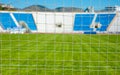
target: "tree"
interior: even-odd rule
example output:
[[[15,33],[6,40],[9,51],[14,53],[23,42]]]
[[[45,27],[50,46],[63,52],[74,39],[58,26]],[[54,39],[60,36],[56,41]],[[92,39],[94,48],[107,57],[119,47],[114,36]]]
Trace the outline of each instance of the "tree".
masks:
[[[0,6],[0,10],[2,10],[2,6]]]

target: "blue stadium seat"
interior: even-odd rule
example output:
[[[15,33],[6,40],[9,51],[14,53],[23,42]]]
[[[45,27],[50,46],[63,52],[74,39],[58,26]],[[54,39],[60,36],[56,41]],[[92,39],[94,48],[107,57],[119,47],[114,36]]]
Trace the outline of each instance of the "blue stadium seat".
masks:
[[[74,27],[74,31],[93,31],[93,28],[90,28],[90,26],[92,23],[94,16],[94,14],[76,14],[75,17]]]
[[[10,13],[0,13],[0,24],[4,30],[7,30],[9,28],[16,28],[17,27],[10,15]]]
[[[99,22],[101,24],[101,28],[98,28],[97,31],[106,31],[107,29],[107,28],[115,16],[115,14],[98,14],[96,19],[95,22]]]
[[[37,30],[36,24],[35,24],[32,14],[26,13],[15,13],[13,14],[18,22],[23,21],[27,24],[30,30]]]

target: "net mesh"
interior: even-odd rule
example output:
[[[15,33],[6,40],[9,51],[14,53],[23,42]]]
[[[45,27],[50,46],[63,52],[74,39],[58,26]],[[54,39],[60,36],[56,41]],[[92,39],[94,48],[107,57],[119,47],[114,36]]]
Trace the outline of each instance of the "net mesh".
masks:
[[[76,33],[72,32],[72,27],[74,27],[74,18],[75,18],[74,14],[77,13],[81,13],[81,11],[77,9],[77,7],[80,8],[85,8],[88,6],[92,6],[96,5],[96,2],[98,2],[97,7],[94,8],[97,9],[101,9],[101,7],[103,7],[103,3],[104,4],[102,0],[90,0],[87,3],[87,0],[56,0],[43,0],[45,1],[39,0],[6,0],[4,1],[8,4],[13,5],[16,7],[21,8],[20,10],[17,10],[17,12],[26,12],[22,10],[25,7],[32,5],[40,5],[47,6],[48,8],[42,7],[40,11],[38,11],[38,7],[37,6],[33,9],[32,13],[34,14],[34,19],[36,24],[38,28],[36,33],[14,34],[5,33],[1,32],[0,35],[0,75],[103,75],[119,75],[120,73],[120,35],[118,34],[97,34],[95,35],[91,34],[87,35],[79,33]],[[120,1],[118,0],[109,0],[105,1],[105,6],[111,6],[111,2],[114,5],[119,5]],[[62,8],[67,6],[65,5],[69,5],[66,7],[70,7],[68,11],[66,12],[65,8],[62,9]],[[28,22],[28,23],[32,23],[29,21],[29,17],[25,18]],[[53,10],[57,7],[61,7],[61,10],[60,8],[57,9],[59,10]],[[117,25],[118,27],[119,25],[119,20],[116,21]],[[32,11],[26,10],[27,13],[31,12]],[[52,10],[47,9],[50,7],[51,9]],[[22,16],[18,16],[19,19]],[[81,20],[82,24],[84,20]],[[76,10],[75,12],[75,9],[74,7],[76,7]],[[69,33],[65,32],[69,31]],[[9,23],[11,23],[10,20]],[[81,17],[83,16],[78,16]],[[109,18],[108,21],[109,23]]]

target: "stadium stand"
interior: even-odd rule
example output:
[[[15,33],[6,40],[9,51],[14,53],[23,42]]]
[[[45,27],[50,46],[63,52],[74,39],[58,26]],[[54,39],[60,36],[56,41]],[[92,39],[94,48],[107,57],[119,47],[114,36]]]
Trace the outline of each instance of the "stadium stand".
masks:
[[[101,28],[98,28],[97,31],[106,31],[108,26],[109,26],[111,22],[115,16],[115,14],[98,14],[96,20],[95,21],[96,23],[100,23],[101,24]]]
[[[0,13],[0,24],[3,29],[6,30],[9,28],[13,28],[17,27],[10,15],[10,13]]]
[[[74,31],[83,32],[85,34],[95,34],[101,32],[106,32],[109,25],[112,25],[113,18],[114,18],[116,14],[114,13],[110,14],[112,13],[107,14],[109,13],[106,14],[106,13],[97,14],[99,13],[90,14],[86,13],[87,14],[75,14],[74,22],[74,26],[72,26],[72,24],[70,25],[74,28],[71,29]],[[16,12],[12,13],[6,12],[1,12],[0,15],[0,31],[8,30],[8,31],[12,30],[12,32],[19,32],[17,31],[24,32],[34,32],[34,31],[36,32],[37,31],[37,27],[34,20],[32,13],[20,13]]]
[[[93,28],[90,28],[90,26],[93,20],[94,16],[94,14],[76,14],[75,17],[74,27],[74,31],[93,31]]]
[[[32,14],[24,13],[13,13],[14,16],[18,22],[19,23],[21,21],[26,23],[29,29],[34,31],[35,30],[36,32],[37,28],[33,18]]]

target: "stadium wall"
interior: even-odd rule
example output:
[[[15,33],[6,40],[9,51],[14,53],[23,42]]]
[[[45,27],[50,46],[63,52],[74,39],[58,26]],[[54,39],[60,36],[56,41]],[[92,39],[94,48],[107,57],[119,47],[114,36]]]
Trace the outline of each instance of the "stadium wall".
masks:
[[[3,30],[1,26],[0,27],[0,32],[3,32]]]
[[[120,13],[118,12],[117,12],[115,17],[109,26],[107,30],[107,31],[117,33],[115,32],[120,32]]]
[[[34,12],[32,13],[36,24],[37,24],[38,32],[49,33],[69,33],[73,32],[74,17],[74,13],[62,13],[48,12],[38,12],[36,13]],[[61,27],[56,26],[59,24],[61,24]]]

